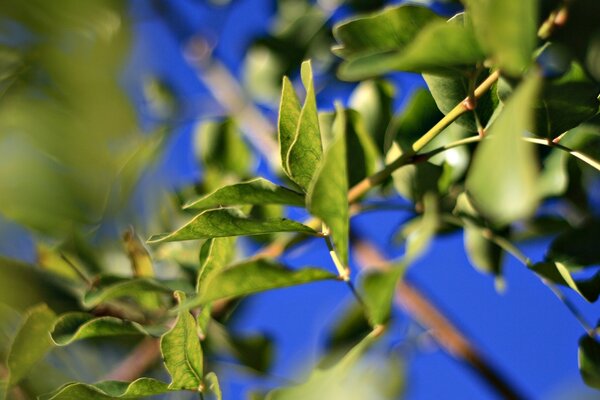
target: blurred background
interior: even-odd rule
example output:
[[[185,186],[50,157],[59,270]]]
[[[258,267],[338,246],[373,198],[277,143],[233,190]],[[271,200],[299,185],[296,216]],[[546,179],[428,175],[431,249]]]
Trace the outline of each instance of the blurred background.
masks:
[[[228,181],[260,175],[276,180],[278,158],[274,131],[282,76],[288,74],[297,84],[301,60],[312,59],[319,110],[333,110],[334,101],[369,112],[364,93],[377,89],[391,114],[401,114],[407,104],[427,86],[418,74],[400,73],[387,76],[385,81],[364,85],[338,81],[334,75],[339,61],[331,52],[333,24],[347,17],[402,1],[334,0],[305,1],[301,0],[60,0],[11,0],[0,3],[0,253],[5,257],[29,263],[44,263],[57,245],[83,243],[98,252],[109,269],[118,272],[125,258],[120,237],[131,225],[142,238],[177,227],[185,218],[177,212],[181,202],[195,192],[209,190]],[[531,398],[555,399],[598,398],[581,381],[577,368],[577,340],[583,332],[579,324],[536,276],[507,256],[504,267],[506,289],[500,293],[495,289],[494,278],[472,269],[464,253],[462,233],[456,232],[437,239],[426,256],[410,267],[406,277],[466,332],[500,371]],[[216,362],[225,399],[245,398],[246,392],[296,381],[319,360],[332,324],[353,300],[348,288],[332,283],[318,283],[255,295],[242,303],[229,327],[240,335],[272,338],[275,344],[270,372],[262,377],[222,359]],[[398,310],[390,341],[404,360],[404,371],[396,377],[405,385],[405,398],[413,400],[451,398],[493,399],[497,396],[467,367],[439,349],[430,335]],[[74,378],[92,382],[105,374],[123,356],[107,342],[92,348],[80,345],[58,352]],[[391,210],[362,214],[351,221],[353,229],[374,242],[390,259],[403,253],[403,247],[391,240],[409,212]],[[292,266],[313,265],[329,267],[328,253],[321,243],[310,241],[287,254],[283,260]],[[167,247],[155,256],[158,261],[173,255],[195,261],[197,248],[185,245]],[[533,259],[541,259],[548,242],[540,239],[523,243],[522,250]],[[462,9],[458,2],[420,1],[449,17]],[[599,308],[570,295],[592,322]],[[285,213],[299,220],[305,215],[297,210],[263,209],[261,213]],[[0,284],[2,291],[15,290],[9,274],[2,274]],[[242,252],[249,253],[260,247],[260,243],[242,239]],[[590,203],[600,204],[598,181]],[[159,273],[167,277],[173,273],[167,262]],[[101,349],[104,359],[93,358]],[[409,204],[398,196],[399,204]]]

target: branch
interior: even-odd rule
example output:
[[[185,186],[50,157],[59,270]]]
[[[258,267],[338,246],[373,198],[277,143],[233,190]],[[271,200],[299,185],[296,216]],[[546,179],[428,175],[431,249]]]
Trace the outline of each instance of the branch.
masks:
[[[107,380],[113,380],[131,382],[143,375],[146,370],[147,370],[160,359],[160,341],[156,338],[146,338],[141,341],[125,359],[112,371],[103,378]]]

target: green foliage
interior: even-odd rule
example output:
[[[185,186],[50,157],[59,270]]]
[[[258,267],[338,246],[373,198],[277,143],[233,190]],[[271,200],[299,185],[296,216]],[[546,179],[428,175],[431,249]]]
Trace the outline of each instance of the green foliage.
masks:
[[[130,383],[114,381],[106,381],[91,385],[80,383],[70,383],[66,384],[52,393],[40,397],[41,400],[60,400],[79,399],[102,400],[125,399],[136,399],[163,394],[167,392],[167,384],[150,378],[140,378]]]

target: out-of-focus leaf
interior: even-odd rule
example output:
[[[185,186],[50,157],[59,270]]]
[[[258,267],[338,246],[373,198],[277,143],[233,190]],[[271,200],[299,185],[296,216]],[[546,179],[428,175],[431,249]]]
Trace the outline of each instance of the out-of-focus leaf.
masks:
[[[322,280],[337,279],[336,275],[324,270],[315,268],[304,268],[297,270],[290,270],[275,262],[265,259],[256,259],[232,265],[225,269],[208,281],[204,281],[206,285],[199,288],[199,295],[188,300],[183,306],[190,308],[221,299],[227,299],[273,289],[297,285]]]
[[[304,206],[304,196],[301,194],[289,189],[275,184],[263,178],[256,178],[249,181],[238,183],[231,185],[225,186],[197,200],[192,201],[183,207],[187,209],[197,209],[201,210],[219,207],[230,206],[236,206],[249,204],[253,205],[272,204],[278,204],[298,206]]]
[[[423,162],[415,164],[410,164],[402,167],[393,172],[392,176],[394,187],[399,194],[405,198],[415,202],[420,202],[426,193],[439,193],[439,188],[438,183],[443,171],[442,167],[433,164],[429,162]],[[400,147],[394,143],[386,156],[386,160],[388,163],[404,154]]]
[[[143,305],[146,295],[151,292],[156,293],[171,293],[172,289],[159,281],[149,278],[121,278],[105,277],[103,281],[93,289],[86,293],[82,301],[85,308],[92,308],[104,302],[125,297],[134,299]]]
[[[476,36],[484,50],[488,53],[502,70],[511,75],[519,75],[532,63],[532,53],[536,45],[537,17],[537,0],[506,0],[502,1],[488,0],[466,0],[466,7],[472,21]]]
[[[382,271],[375,270],[366,274],[362,282],[363,299],[370,323],[373,327],[386,323],[390,317],[391,310],[396,287],[398,282],[405,270],[405,264],[391,266],[390,270]]]
[[[341,110],[338,112],[344,112],[346,124],[345,130],[346,152],[346,160],[348,180],[348,185],[352,187],[361,180],[375,172],[377,161],[381,156],[373,140],[366,130],[361,114],[353,110]]]
[[[538,179],[538,183],[537,187],[539,192],[539,197],[542,199],[548,197],[560,196],[566,191],[569,181],[569,177],[567,171],[567,164],[569,156],[567,153],[558,149],[552,149],[543,162],[543,167]]]
[[[474,157],[466,183],[466,188],[476,209],[493,222],[499,225],[504,225],[529,216],[534,212],[539,200],[536,188],[537,182],[537,161],[533,146],[521,140],[522,135],[532,127],[532,106],[535,102],[540,84],[539,78],[533,74],[517,89],[500,115],[488,130],[486,137],[479,146]]]
[[[479,270],[485,273],[490,273],[497,276],[501,275],[502,262],[503,258],[503,252],[500,247],[485,237],[483,233],[484,228],[478,227],[470,223],[466,223],[464,227],[464,245],[469,260],[472,265]]]
[[[265,399],[272,400],[300,400],[317,398],[357,400],[366,398],[373,399],[388,399],[397,398],[402,392],[404,387],[403,372],[403,366],[396,357],[387,355],[382,359],[375,358],[371,359],[364,355],[376,338],[371,334],[365,338],[332,367],[328,369],[315,369],[304,384],[273,390]]]
[[[142,326],[134,322],[108,316],[102,317],[95,317],[91,314],[79,312],[70,312],[62,315],[56,320],[52,330],[51,337],[55,345],[61,346],[65,346],[79,340],[98,337],[133,335],[150,335],[150,333]]]
[[[24,321],[18,331],[12,342],[7,358],[7,364],[9,371],[9,386],[15,385],[26,376],[29,371],[52,347],[52,342],[50,338],[50,332],[56,317],[55,313],[44,304],[29,309],[24,317]]]
[[[206,255],[201,259],[201,263],[197,278],[196,289],[198,291],[204,282],[214,276],[220,273],[224,268],[228,266],[235,256],[235,238],[231,237],[219,238],[211,239],[204,243],[202,247],[201,254]]]
[[[181,310],[178,314],[176,322],[172,329],[161,337],[160,347],[166,369],[167,369],[172,379],[168,389],[175,390],[189,390],[200,391],[203,385],[203,356],[199,338],[197,332],[195,319],[188,310]],[[175,296],[180,305],[185,303],[186,300],[184,292],[176,291]]]
[[[217,376],[214,372],[210,372],[204,377],[205,385],[205,389],[210,399],[217,400],[222,400],[222,393],[220,387],[219,381]]]
[[[228,208],[207,210],[201,213],[184,226],[173,232],[152,236],[147,243],[153,243],[188,240],[207,239],[221,237],[257,235],[278,232],[297,232],[309,234],[317,234],[314,230],[300,223],[284,218],[276,218],[264,220],[257,220],[249,218],[240,211],[236,209]]]
[[[488,72],[476,73],[474,72],[469,75],[461,74],[442,76],[427,74],[422,74],[440,111],[445,114],[451,111],[454,107],[462,102],[469,94],[469,88],[474,88],[489,76]],[[477,101],[477,108],[472,112],[467,113],[458,118],[456,122],[472,132],[479,130],[476,122],[475,113],[482,126],[486,126],[491,119],[498,102],[495,84],[491,89],[482,95]]]
[[[334,352],[339,349],[345,351],[355,345],[370,332],[372,328],[368,320],[365,316],[364,308],[359,304],[352,302],[346,309],[340,313],[341,315],[335,322],[333,326],[326,336],[326,346]]]
[[[164,383],[151,378],[140,378],[130,383],[117,381],[105,381],[97,383],[93,385],[76,382],[66,384],[52,393],[40,397],[40,400],[71,400],[75,399],[98,400],[129,399],[136,399],[163,394],[168,391],[168,385]]]
[[[600,221],[594,220],[590,220],[580,226],[564,232],[554,239],[550,245],[547,255],[547,259],[565,264],[570,269],[576,269],[582,267],[593,265],[600,265],[600,249],[597,244],[600,237]]]
[[[274,344],[271,339],[263,335],[255,335],[251,336],[231,336],[230,341],[233,348],[234,355],[242,364],[260,372],[267,372],[269,369],[273,360],[274,352]]]
[[[579,341],[578,360],[579,370],[582,378],[587,385],[600,390],[600,345],[595,338],[593,338],[588,335],[583,335]]]
[[[308,189],[307,202],[307,207],[310,212],[321,219],[330,231],[335,248],[344,267],[348,266],[349,222],[348,187],[346,149],[346,131],[347,125],[346,114],[343,110],[338,109],[333,129],[334,139],[326,151],[321,164],[317,171]]]
[[[349,99],[350,108],[355,109],[362,117],[367,131],[375,142],[378,150],[384,154],[388,150],[385,146],[385,138],[393,113],[393,100],[395,92],[394,86],[389,82],[382,80],[368,80],[359,83]]]
[[[531,268],[535,272],[542,277],[552,282],[569,287],[578,293],[589,302],[595,302],[600,295],[600,273],[597,273],[589,279],[574,279],[566,265],[559,262],[549,262],[547,261],[534,264]]]
[[[146,277],[150,278],[154,277],[154,269],[152,259],[148,251],[134,231],[131,226],[130,229],[125,232],[123,239],[126,251],[129,258],[134,276],[143,278]],[[151,310],[155,310],[161,308],[161,297],[156,293],[140,293],[139,298],[140,303],[146,308]]]
[[[323,152],[313,80],[312,68],[310,62],[306,60],[301,67],[301,75],[303,84],[306,90],[306,98],[298,117],[298,121],[284,161],[286,170],[290,178],[306,191],[320,162]],[[291,116],[289,117],[291,121],[295,112],[295,108]],[[281,112],[288,113],[287,108],[280,111]]]
[[[465,69],[471,68],[485,59],[485,55],[480,48],[469,24],[465,24],[456,17],[448,22],[434,20],[427,23],[412,41],[401,47],[384,52],[376,52],[350,59],[341,66],[339,73],[343,79],[354,80],[377,75],[392,71],[402,71],[439,74],[443,75],[459,73]],[[370,28],[382,30],[381,26]]]

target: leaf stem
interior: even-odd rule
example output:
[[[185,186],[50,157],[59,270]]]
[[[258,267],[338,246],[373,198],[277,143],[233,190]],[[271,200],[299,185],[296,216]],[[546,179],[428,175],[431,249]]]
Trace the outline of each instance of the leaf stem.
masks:
[[[329,252],[331,258],[335,266],[339,276],[342,281],[349,282],[350,280],[350,271],[348,267],[344,265],[339,258],[331,240],[328,228],[323,224],[324,239],[327,245]]]

